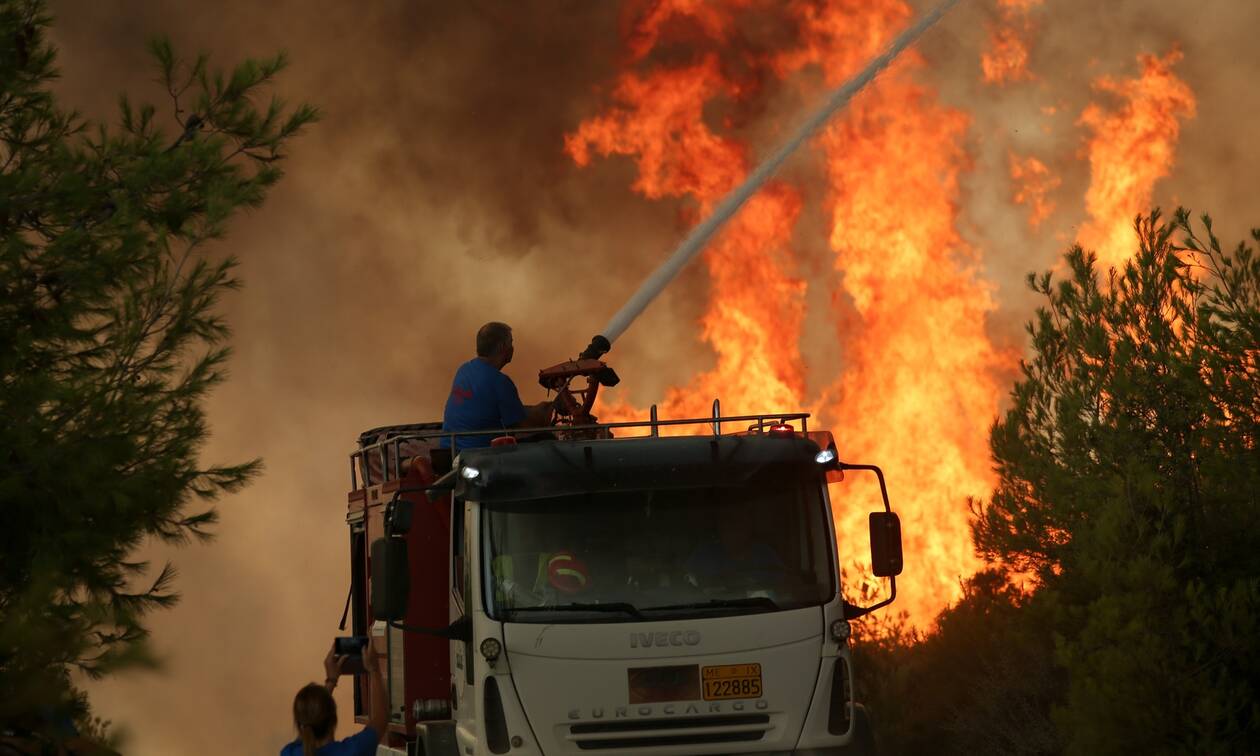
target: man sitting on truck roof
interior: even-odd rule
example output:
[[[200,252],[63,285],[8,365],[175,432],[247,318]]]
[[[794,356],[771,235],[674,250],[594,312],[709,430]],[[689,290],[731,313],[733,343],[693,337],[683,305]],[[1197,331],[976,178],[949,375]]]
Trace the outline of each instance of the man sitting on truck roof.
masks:
[[[533,427],[539,427],[549,424],[552,402],[544,402],[526,407],[521,401],[515,384],[502,370],[514,356],[512,329],[502,322],[488,322],[480,328],[476,337],[476,357],[461,365],[455,375],[443,416],[443,430],[457,432]],[[489,446],[495,434],[455,437],[456,450]],[[450,436],[444,436],[440,443],[443,448],[450,447]]]

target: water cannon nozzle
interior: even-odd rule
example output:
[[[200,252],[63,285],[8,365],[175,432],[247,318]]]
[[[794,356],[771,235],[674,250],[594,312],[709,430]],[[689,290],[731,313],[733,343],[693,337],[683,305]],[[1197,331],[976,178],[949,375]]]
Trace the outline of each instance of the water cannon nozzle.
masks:
[[[597,335],[592,338],[590,345],[579,355],[579,359],[598,359],[611,349],[611,343],[604,335]]]

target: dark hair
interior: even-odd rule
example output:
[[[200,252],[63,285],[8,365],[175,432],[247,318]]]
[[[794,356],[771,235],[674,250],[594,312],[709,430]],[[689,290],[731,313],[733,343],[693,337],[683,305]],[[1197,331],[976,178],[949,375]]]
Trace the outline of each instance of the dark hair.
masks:
[[[332,734],[337,723],[336,704],[330,692],[323,686],[312,683],[302,688],[296,695],[293,706],[294,719],[303,748],[303,756],[315,756],[318,743]]]
[[[510,341],[512,332],[511,327],[501,322],[488,322],[479,329],[476,338],[476,352],[479,357],[490,357],[506,347]]]

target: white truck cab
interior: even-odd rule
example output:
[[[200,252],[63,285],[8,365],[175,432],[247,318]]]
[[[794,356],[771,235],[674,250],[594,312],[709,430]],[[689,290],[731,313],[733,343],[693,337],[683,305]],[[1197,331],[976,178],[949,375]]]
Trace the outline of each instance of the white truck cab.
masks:
[[[806,417],[793,414],[741,433],[696,436],[508,442],[460,452],[445,475],[402,476],[381,516],[384,536],[372,547],[372,616],[387,621],[391,659],[391,708],[402,726],[381,753],[425,753],[431,756],[605,754],[868,754],[873,745],[863,708],[854,701],[848,620],[869,610],[848,605],[839,592],[837,545],[826,480],[840,469],[873,469],[837,462],[828,434],[799,432],[786,421]],[[437,606],[411,607],[418,595],[434,604],[437,569],[416,569],[418,512],[447,512],[447,569],[441,571],[446,627],[433,627]],[[405,657],[408,637],[421,637],[431,656],[444,643],[447,696],[408,700],[407,679],[418,660]],[[895,515],[885,510],[871,516],[875,574],[900,573],[900,537]]]

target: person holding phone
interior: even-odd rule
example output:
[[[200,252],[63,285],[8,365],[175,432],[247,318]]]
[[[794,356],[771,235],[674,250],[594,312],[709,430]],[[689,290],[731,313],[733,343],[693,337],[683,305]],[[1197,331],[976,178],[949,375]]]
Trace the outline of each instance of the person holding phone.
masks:
[[[336,646],[330,649],[324,661],[325,681],[323,685],[311,683],[299,690],[293,703],[293,716],[299,738],[282,748],[281,756],[373,756],[384,737],[388,714],[386,694],[379,661],[371,638],[366,638],[367,642],[362,652],[362,663],[369,680],[369,722],[359,733],[339,741],[335,739],[337,720],[336,706],[332,693],[340,676],[346,673],[351,659],[349,655],[335,655]]]

